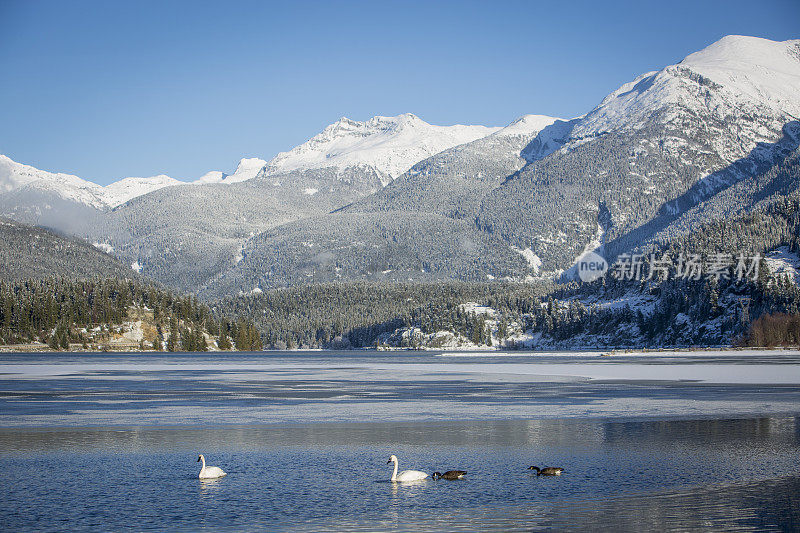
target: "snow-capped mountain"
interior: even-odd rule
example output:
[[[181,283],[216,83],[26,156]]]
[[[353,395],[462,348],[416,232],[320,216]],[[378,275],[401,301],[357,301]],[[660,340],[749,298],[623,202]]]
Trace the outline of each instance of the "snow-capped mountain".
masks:
[[[755,37],[727,36],[698,52],[691,54],[679,63],[655,72],[645,73],[608,95],[600,104],[577,123],[570,134],[573,139],[589,139],[609,132],[634,131],[653,126],[653,122],[682,131],[688,116],[702,116],[721,124],[733,123],[732,128],[722,126],[711,132],[717,136],[714,146],[716,152],[727,161],[743,156],[759,142],[772,142],[785,123],[800,116],[800,40],[777,42]],[[760,124],[755,128],[740,119],[747,116],[756,117]]]
[[[235,172],[229,175],[219,171],[210,171],[194,182],[181,181],[163,174],[150,177],[127,177],[105,186],[100,185],[69,174],[48,172],[16,162],[4,155],[0,155],[0,194],[25,189],[34,190],[53,194],[64,200],[71,201],[101,210],[114,208],[132,199],[166,187],[191,184],[224,183],[235,183],[248,180],[256,176],[267,162],[257,158],[247,158],[241,159]]]
[[[506,126],[501,128],[491,135],[495,137],[506,137],[517,136],[528,137],[532,135],[537,134],[555,122],[563,119],[542,115],[528,114],[520,117]]]
[[[442,151],[416,164],[380,191],[348,207],[348,211],[359,212],[396,209],[435,212],[446,214],[466,212],[465,205],[475,205],[485,193],[496,187],[506,178],[523,167],[529,159],[528,152],[531,142],[543,136],[543,132],[565,122],[557,118],[540,115],[524,115],[487,136]]]
[[[203,289],[206,294],[221,294],[313,280],[358,279],[501,279],[506,276],[517,278],[567,269],[582,252],[604,243],[608,254],[620,253],[687,234],[700,224],[745,213],[800,188],[800,179],[790,179],[800,136],[800,76],[800,41],[774,42],[756,38],[730,36],[677,63],[639,77],[615,91],[586,115],[569,120],[527,116],[485,137],[444,150],[420,162],[379,191],[331,214],[286,224],[250,239],[243,250],[244,259]],[[517,131],[520,141],[508,142]]]
[[[110,247],[129,264],[142,265],[142,272],[173,286],[214,296],[292,283],[358,278],[405,279],[518,279],[568,268],[579,254],[601,239],[607,253],[620,253],[687,234],[700,223],[741,215],[800,188],[796,174],[800,133],[800,40],[779,42],[731,35],[661,70],[644,74],[614,91],[585,115],[567,120],[527,114],[502,129],[480,126],[433,126],[412,115],[374,117],[364,122],[341,119],[298,147],[269,159],[243,158],[234,173],[209,172],[188,188],[166,176],[133,179],[102,187],[69,175],[47,173],[0,158],[0,215],[68,231]]]
[[[327,168],[345,169],[355,167],[369,167],[381,173],[386,184],[407,170],[417,162],[449,148],[484,137],[500,129],[491,127],[458,125],[448,126],[437,126],[429,124],[413,114],[407,113],[394,117],[377,116],[363,122],[343,118],[327,127],[319,134],[289,151],[280,153],[266,164],[265,174],[276,174],[299,170]]]
[[[211,171],[191,183],[197,185],[219,183],[230,184],[249,180],[260,174],[264,176],[319,169],[378,174],[380,181],[384,185],[421,160],[451,147],[489,135],[500,129],[482,126],[437,126],[429,124],[412,114],[405,114],[395,117],[374,117],[362,123],[343,118],[328,127],[305,143],[287,152],[280,153],[268,162],[258,158],[242,158],[233,174]],[[27,186],[49,191],[61,197],[99,209],[114,208],[132,199],[168,186],[183,185],[188,183],[163,175],[144,178],[125,178],[104,187],[72,175],[52,173],[17,163],[4,156],[0,157],[0,194]],[[303,190],[320,189],[305,186]],[[519,125],[521,130],[529,126]]]
[[[73,175],[61,173],[52,173],[40,170],[28,165],[18,163],[3,155],[0,155],[0,194],[9,192],[19,189],[26,188],[55,193],[62,198],[98,208],[104,207],[102,187]]]
[[[233,174],[226,174],[220,171],[212,171],[207,173],[193,183],[194,184],[219,183],[224,183],[228,184],[246,181],[253,178],[263,169],[267,162],[258,158],[245,158],[240,160],[239,164]]]
[[[31,166],[18,163],[3,155],[0,155],[0,194],[21,190],[36,191],[53,194],[64,200],[71,201],[98,209],[113,208],[135,197],[169,186],[184,183],[164,175],[143,178],[135,177],[124,178],[105,187],[69,174],[53,173],[37,169]]]
[[[588,243],[597,238],[597,213],[602,204],[609,212],[611,251],[684,233],[704,217],[738,213],[753,206],[746,194],[718,196],[737,183],[751,180],[765,172],[792,152],[800,139],[800,40],[776,42],[754,37],[728,36],[672,65],[639,76],[608,95],[596,108],[579,118],[550,125],[524,150],[531,164],[484,199],[477,221],[480,225],[502,233],[521,249],[529,246],[553,268],[567,268]],[[720,209],[711,209],[719,199]],[[701,205],[706,214],[697,215]]]

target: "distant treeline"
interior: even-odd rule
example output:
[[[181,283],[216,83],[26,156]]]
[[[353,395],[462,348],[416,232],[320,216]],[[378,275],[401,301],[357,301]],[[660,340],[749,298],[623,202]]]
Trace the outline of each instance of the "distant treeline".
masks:
[[[418,327],[427,332],[446,331],[464,332],[467,337],[480,341],[486,339],[482,318],[465,310],[463,304],[473,302],[507,313],[530,313],[542,298],[553,290],[553,284],[548,282],[530,284],[449,282],[431,283],[394,283],[340,282],[272,290],[258,295],[225,299],[215,304],[214,308],[219,314],[250,317],[259,329],[266,346],[278,348],[315,347],[354,348],[375,346],[379,335],[410,326]]]

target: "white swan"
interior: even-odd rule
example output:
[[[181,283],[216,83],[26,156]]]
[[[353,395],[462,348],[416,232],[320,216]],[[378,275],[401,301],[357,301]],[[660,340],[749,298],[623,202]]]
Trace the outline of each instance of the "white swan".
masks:
[[[405,482],[422,480],[428,477],[427,473],[421,471],[411,470],[407,470],[403,471],[398,474],[398,458],[393,454],[387,464],[394,463],[394,469],[390,481],[395,482]]]
[[[202,467],[199,474],[199,479],[213,479],[222,477],[227,474],[221,468],[214,466],[206,466],[205,457],[201,454],[198,458],[198,462],[202,462]]]

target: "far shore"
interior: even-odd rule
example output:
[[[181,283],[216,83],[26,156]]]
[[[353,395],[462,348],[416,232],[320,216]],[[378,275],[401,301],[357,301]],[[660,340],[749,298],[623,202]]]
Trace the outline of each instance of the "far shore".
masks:
[[[43,353],[66,354],[121,354],[134,353],[167,355],[172,354],[259,354],[295,353],[340,354],[377,353],[396,352],[401,353],[416,352],[447,356],[514,356],[537,355],[560,356],[590,356],[594,355],[603,357],[647,355],[679,355],[683,356],[694,355],[703,356],[735,352],[740,354],[755,353],[800,353],[800,346],[750,347],[731,346],[638,348],[599,348],[595,347],[555,348],[544,347],[536,350],[508,350],[487,346],[458,347],[448,348],[382,348],[339,349],[317,348],[300,348],[284,350],[270,349],[256,351],[212,350],[201,352],[142,350],[137,346],[125,345],[114,346],[109,349],[85,349],[79,344],[71,345],[69,350],[54,350],[46,344],[34,344],[0,345],[0,354],[20,354]]]

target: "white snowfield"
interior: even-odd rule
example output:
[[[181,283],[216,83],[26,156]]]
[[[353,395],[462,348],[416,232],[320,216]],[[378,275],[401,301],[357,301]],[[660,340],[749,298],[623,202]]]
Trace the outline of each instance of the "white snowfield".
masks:
[[[492,136],[497,137],[522,136],[528,136],[532,134],[538,133],[555,122],[564,119],[542,115],[527,114],[515,120],[510,124],[492,133]]]
[[[241,159],[234,173],[229,175],[219,171],[212,171],[207,173],[192,184],[217,183],[235,183],[245,181],[254,177],[263,169],[267,162],[262,159],[256,158],[246,158]]]
[[[783,277],[796,285],[800,284],[800,257],[796,254],[792,253],[787,246],[782,246],[768,254],[765,259],[770,269],[775,275]]]
[[[155,190],[170,186],[183,184],[178,180],[162,174],[154,177],[128,177],[101,188],[103,192],[99,195],[106,205],[113,207],[120,205],[134,198]]]
[[[266,175],[299,170],[333,167],[339,169],[368,166],[393,179],[405,172],[418,162],[449,148],[485,137],[501,129],[497,127],[463,125],[437,126],[429,124],[413,114],[408,113],[393,117],[377,116],[363,122],[355,121],[344,117],[335,123],[328,126],[319,134],[289,151],[280,153],[267,164]]]

